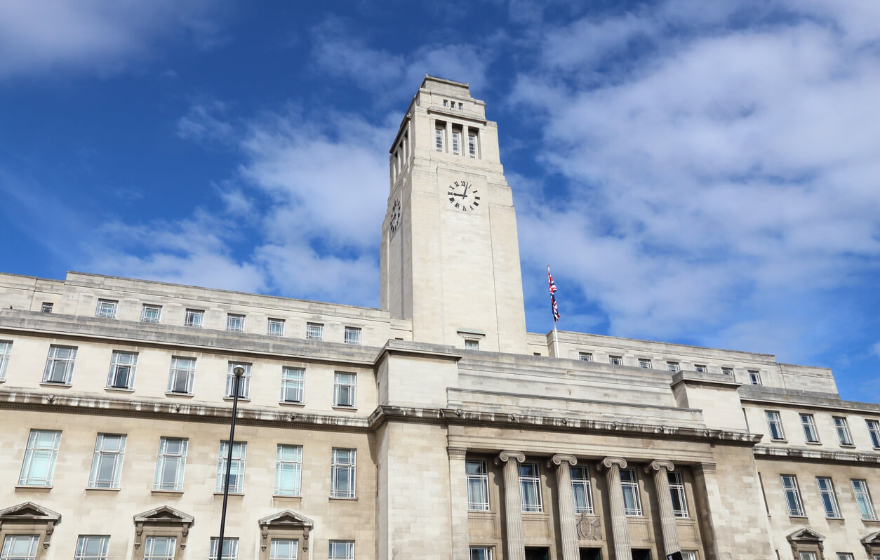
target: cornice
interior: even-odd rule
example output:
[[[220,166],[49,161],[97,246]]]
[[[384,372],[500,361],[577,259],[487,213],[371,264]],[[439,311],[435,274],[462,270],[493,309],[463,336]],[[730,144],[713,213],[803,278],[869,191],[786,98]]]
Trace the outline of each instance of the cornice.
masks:
[[[732,390],[739,388],[742,384],[736,381],[729,375],[718,374],[690,371],[680,371],[672,375],[671,385],[673,388],[680,384],[689,385],[700,385],[720,387],[726,387]]]
[[[873,465],[880,465],[880,454],[839,451],[832,451],[782,447],[773,447],[761,445],[755,445],[754,450],[755,458],[816,461],[850,464],[855,463]]]

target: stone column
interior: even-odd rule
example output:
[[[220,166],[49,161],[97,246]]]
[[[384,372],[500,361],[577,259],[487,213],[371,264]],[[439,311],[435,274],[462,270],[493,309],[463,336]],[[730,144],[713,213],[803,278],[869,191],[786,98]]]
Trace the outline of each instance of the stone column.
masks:
[[[452,122],[447,118],[446,125],[446,140],[445,153],[453,154],[452,147]]]
[[[715,516],[724,510],[721,502],[720,493],[716,478],[716,464],[711,462],[705,462],[692,467],[694,478],[694,496],[696,509],[701,513],[697,517],[705,546],[706,560],[719,560],[721,556],[715,530]]]
[[[576,465],[577,460],[574,456],[557,454],[551,457],[548,463],[548,467],[556,466],[556,474],[558,502],[562,547],[562,560],[579,560],[577,525],[571,480],[570,468]]]
[[[507,545],[506,560],[525,560],[524,538],[522,518],[522,509],[519,480],[518,465],[525,461],[525,456],[522,452],[512,451],[503,451],[495,460],[496,464],[503,464],[503,471],[506,521]]]
[[[668,472],[673,471],[675,466],[670,461],[654,460],[644,471],[653,475],[660,513],[662,531],[665,554],[668,555],[681,550],[678,539],[676,523],[668,479]]]
[[[451,517],[452,553],[452,560],[469,560],[468,498],[467,494],[466,449],[447,447],[449,462],[450,499]]]
[[[632,560],[632,554],[627,525],[620,473],[620,468],[626,468],[627,462],[621,458],[608,457],[599,462],[597,466],[598,471],[605,470],[609,498],[612,527],[612,533],[614,553],[614,560]]]

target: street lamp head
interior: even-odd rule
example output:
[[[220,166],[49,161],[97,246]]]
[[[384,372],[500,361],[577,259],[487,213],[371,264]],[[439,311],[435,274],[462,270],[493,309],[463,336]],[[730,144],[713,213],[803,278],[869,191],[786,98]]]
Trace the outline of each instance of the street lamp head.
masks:
[[[235,376],[239,378],[242,377],[245,371],[244,367],[243,367],[239,365],[233,368],[233,372]]]

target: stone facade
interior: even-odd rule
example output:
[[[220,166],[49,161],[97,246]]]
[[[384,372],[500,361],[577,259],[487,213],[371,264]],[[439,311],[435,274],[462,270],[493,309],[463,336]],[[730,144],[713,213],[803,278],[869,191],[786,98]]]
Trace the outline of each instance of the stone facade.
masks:
[[[380,310],[72,272],[62,281],[0,274],[0,542],[23,547],[23,558],[72,559],[86,536],[109,559],[141,560],[157,537],[172,537],[175,559],[206,558],[219,529],[222,493],[218,491],[221,443],[227,439],[232,404],[227,387],[232,363],[249,365],[248,389],[238,407],[236,441],[246,444],[229,504],[226,536],[237,539],[236,558],[280,559],[275,543],[291,543],[297,559],[573,560],[662,558],[679,551],[699,560],[742,560],[871,558],[880,553],[880,523],[868,498],[880,487],[880,405],[841,401],[829,369],[777,364],[774,356],[559,331],[558,356],[551,335],[526,333],[514,209],[499,157],[496,127],[465,84],[427,77],[407,111],[390,153],[391,187],[383,230]],[[177,471],[168,470],[168,441],[187,443]]]

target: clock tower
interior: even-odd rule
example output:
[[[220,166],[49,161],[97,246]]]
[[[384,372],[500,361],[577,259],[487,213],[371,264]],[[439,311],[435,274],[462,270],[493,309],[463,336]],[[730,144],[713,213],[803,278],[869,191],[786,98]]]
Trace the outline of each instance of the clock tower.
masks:
[[[516,221],[511,189],[506,181],[500,161],[496,123],[486,120],[484,102],[471,97],[468,84],[426,76],[408,109],[390,151],[390,189],[381,250],[381,306],[394,317],[412,319],[414,340],[483,350],[518,353],[527,353],[524,307]]]

